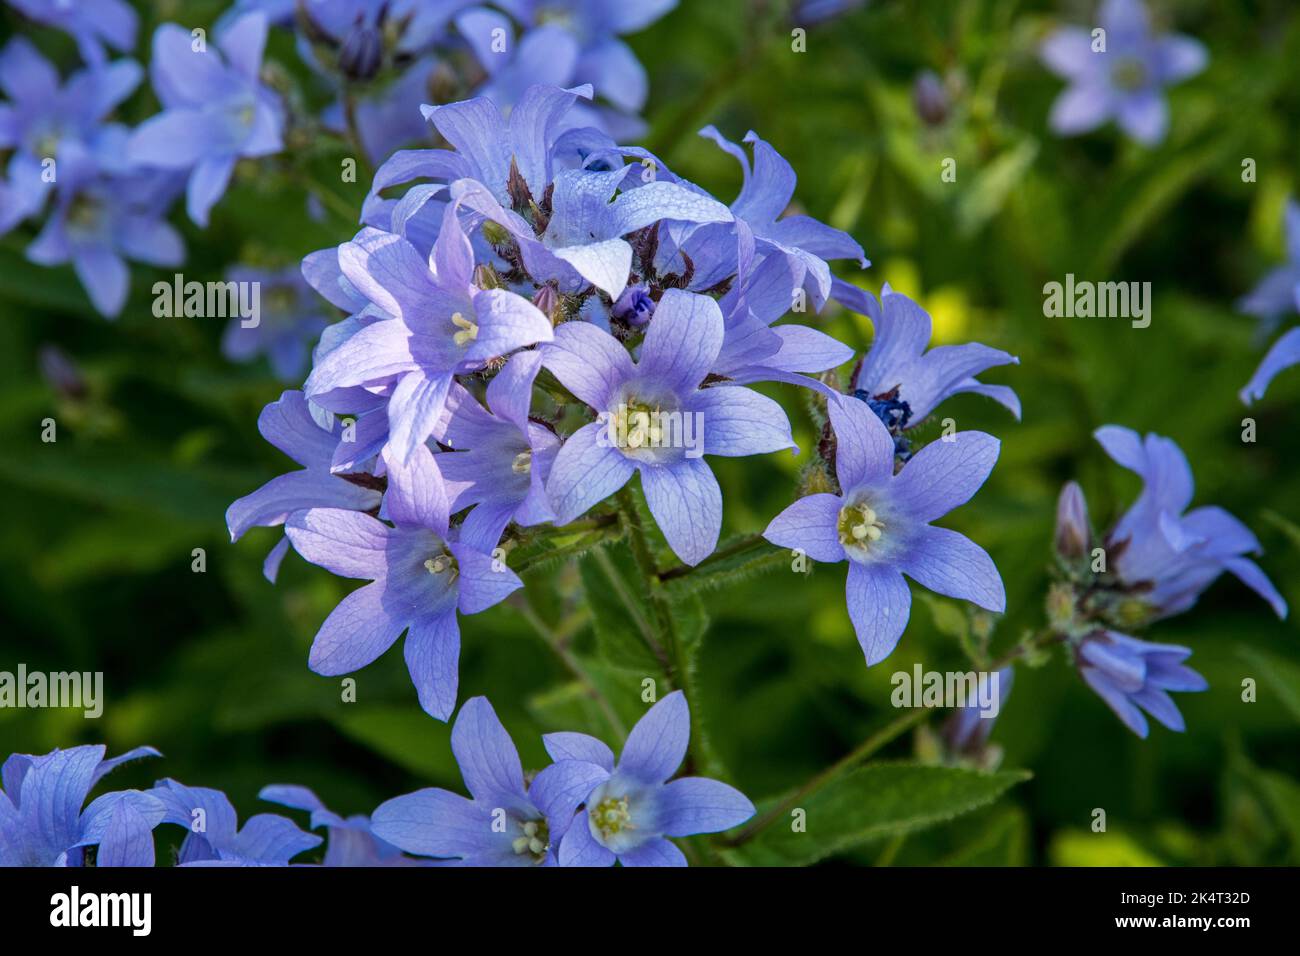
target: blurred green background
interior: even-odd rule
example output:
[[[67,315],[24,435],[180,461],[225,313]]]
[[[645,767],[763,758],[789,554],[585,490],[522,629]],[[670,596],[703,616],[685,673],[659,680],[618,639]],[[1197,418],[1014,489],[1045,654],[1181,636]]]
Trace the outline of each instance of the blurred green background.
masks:
[[[993,639],[998,652],[1041,623],[1056,496],[1064,480],[1081,480],[1098,523],[1110,522],[1137,492],[1136,478],[1106,460],[1090,433],[1105,422],[1168,434],[1186,450],[1197,479],[1196,503],[1220,503],[1253,527],[1267,550],[1260,563],[1293,606],[1300,604],[1300,372],[1279,378],[1263,403],[1246,412],[1236,398],[1267,343],[1233,302],[1282,259],[1283,200],[1299,187],[1300,22],[1290,1],[1154,3],[1157,16],[1209,46],[1209,69],[1171,92],[1171,134],[1158,149],[1139,149],[1110,130],[1066,141],[1049,134],[1045,116],[1062,85],[1037,62],[1035,46],[1055,23],[1090,23],[1091,4],[957,0],[875,3],[808,32],[806,53],[795,53],[781,3],[689,0],[630,42],[651,74],[647,143],[675,170],[729,202],[741,185],[738,166],[695,132],[709,122],[735,140],[752,127],[795,166],[800,209],[854,234],[875,265],[852,279],[875,291],[886,280],[933,312],[938,342],[980,341],[1018,354],[1022,364],[983,376],[1020,392],[1024,421],[973,395],[950,400],[943,413],[1002,438],[1002,459],[980,495],[945,521],[989,550],[1007,582],[1008,610]],[[228,504],[291,465],[255,431],[258,410],[282,391],[265,366],[234,367],[219,356],[220,320],[154,319],[148,289],[162,275],[134,266],[133,300],[116,323],[94,314],[69,269],[41,270],[22,258],[29,231],[0,238],[1,669],[105,671],[107,703],[99,721],[65,710],[0,710],[0,754],[106,741],[112,753],[149,742],[167,756],[117,771],[115,786],[144,786],[160,775],[227,790],[243,816],[265,810],[255,792],[271,781],[309,784],[338,812],[367,812],[384,799],[428,784],[461,789],[445,726],[421,713],[397,649],[357,675],[358,702],[341,703],[339,682],[309,673],[306,652],[323,617],[353,585],[290,555],[274,588],[260,576],[262,558],[281,532],[258,529],[232,547],[222,518]],[[1039,669],[1022,668],[994,733],[1005,770],[1029,770],[1032,778],[933,813],[902,811],[814,854],[856,863],[1177,864],[1300,862],[1300,648],[1295,621],[1280,622],[1243,586],[1225,577],[1186,615],[1157,625],[1145,637],[1190,646],[1212,689],[1178,698],[1189,731],[1135,739],[1057,655]],[[695,712],[727,777],[757,801],[797,786],[892,719],[889,676],[919,661],[932,671],[967,668],[948,622],[960,605],[915,594],[911,626],[889,662],[867,671],[844,609],[842,566],[798,578],[776,563],[766,572],[702,595]],[[486,693],[533,769],[544,763],[539,734],[558,729],[604,731],[599,714],[516,607],[502,606],[462,622],[461,699]],[[186,279],[217,279],[232,261],[288,262],[351,237],[355,226],[335,213],[319,223],[306,216],[304,182],[338,169],[337,155],[243,174],[202,233],[176,215],[190,248]],[[602,607],[601,565],[591,556],[528,574],[526,592],[544,622],[560,630],[629,723],[639,714],[642,667]],[[803,453],[714,463],[726,496],[724,536],[759,531],[786,503],[816,439],[802,391],[768,387],[790,412]],[[1043,318],[1042,285],[1066,276],[1153,283],[1153,323],[1143,330],[1120,320]],[[59,394],[38,372],[37,351],[53,343],[82,368],[85,394]],[[923,69],[940,75],[950,100],[947,119],[933,125],[917,117],[912,87]],[[871,343],[870,323],[829,307],[820,326],[860,350]],[[42,29],[40,46],[70,67],[72,44]],[[222,3],[184,3],[186,22],[209,24]],[[343,185],[328,179],[339,200],[357,210],[367,184]],[[149,30],[183,6],[141,3]],[[289,40],[278,36],[269,54],[302,74]],[[912,759],[914,740],[903,736],[882,753],[891,762]],[[144,91],[122,113],[136,123],[155,108]],[[57,443],[40,442],[43,418],[57,419]],[[1106,809],[1107,833],[1090,831],[1093,808]],[[1258,681],[1258,702],[1240,700],[1245,677]],[[940,181],[944,158],[957,159],[957,182]],[[1258,441],[1242,443],[1245,416],[1257,420]],[[1256,160],[1257,182],[1242,182],[1242,159]],[[206,549],[206,572],[191,571],[193,548]]]

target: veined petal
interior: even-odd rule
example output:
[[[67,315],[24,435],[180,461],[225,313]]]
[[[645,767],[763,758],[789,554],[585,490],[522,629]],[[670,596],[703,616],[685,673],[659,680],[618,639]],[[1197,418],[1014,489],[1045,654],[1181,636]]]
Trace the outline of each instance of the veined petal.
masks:
[[[637,369],[640,375],[679,394],[695,388],[702,382],[717,358],[723,344],[725,323],[716,301],[709,297],[677,289],[666,290],[657,306],[642,347]]]
[[[660,811],[663,831],[666,836],[683,836],[724,831],[740,824],[751,818],[755,812],[752,802],[735,788],[716,780],[698,777],[685,777],[669,782],[662,791]]]
[[[904,467],[891,484],[891,497],[920,522],[930,522],[970,500],[987,479],[997,461],[1000,448],[1000,440],[981,432],[967,431],[940,438],[923,447]]]
[[[458,683],[458,667],[460,644],[459,626],[454,610],[450,610],[433,618],[421,618],[411,624],[404,646],[404,656],[412,681],[416,688],[421,707],[432,716],[443,721],[448,720],[455,707]]]
[[[584,426],[566,440],[556,455],[547,484],[547,493],[556,515],[556,524],[561,525],[569,523],[624,486],[636,470],[632,462],[617,449],[599,437],[608,430],[606,425],[596,422]]]
[[[837,532],[838,515],[843,504],[842,498],[832,494],[820,493],[798,499],[773,519],[762,534],[767,540],[780,547],[802,550],[815,561],[831,563],[845,560],[845,553]]]
[[[684,458],[670,465],[646,465],[640,469],[643,489],[648,507],[671,548],[684,563],[694,566],[712,553],[717,543],[722,521],[722,496],[717,480],[708,464],[702,458]],[[559,458],[552,472],[552,481],[559,464]]]
[[[515,745],[486,698],[479,696],[466,701],[456,719],[451,736],[451,745],[466,785],[475,799],[489,804],[503,795],[521,796],[525,793],[522,767]]]
[[[347,595],[324,621],[313,642],[309,657],[309,668],[322,676],[337,676],[350,673],[366,666],[383,654],[396,640],[407,625],[406,616],[396,617],[385,607],[385,584],[381,581],[366,585]]]
[[[618,762],[618,771],[627,773],[643,783],[655,783],[667,780],[678,769],[686,755],[690,733],[690,712],[685,696],[681,691],[674,691],[663,698],[649,709],[631,730]]]
[[[307,560],[343,577],[373,580],[384,576],[387,569],[386,552],[390,530],[386,525],[367,514],[331,508],[316,508],[294,514],[286,523],[286,531],[296,550]]]
[[[562,324],[554,331],[554,340],[543,348],[543,363],[571,393],[595,409],[604,410],[608,407],[614,390],[634,374],[631,358],[625,348],[609,334],[587,322],[571,321]]]
[[[842,490],[847,493],[865,484],[881,484],[893,476],[895,441],[884,424],[865,403],[851,397],[841,396],[828,401],[828,410],[836,441],[835,461],[837,477]]]
[[[715,386],[696,392],[690,399],[686,410],[702,416],[703,454],[737,457],[766,453],[795,447],[786,414],[779,404],[767,397],[749,389],[737,386]]]
[[[882,564],[867,565],[850,560],[846,586],[847,607],[856,634],[869,666],[884,660],[892,652],[905,630],[910,614],[910,593],[901,573],[896,568]]]
[[[942,595],[970,601],[987,610],[999,613],[1005,612],[1006,598],[1002,580],[990,556],[980,547],[960,533],[944,528],[920,525],[911,532],[906,548],[896,556],[897,568],[925,587]]]

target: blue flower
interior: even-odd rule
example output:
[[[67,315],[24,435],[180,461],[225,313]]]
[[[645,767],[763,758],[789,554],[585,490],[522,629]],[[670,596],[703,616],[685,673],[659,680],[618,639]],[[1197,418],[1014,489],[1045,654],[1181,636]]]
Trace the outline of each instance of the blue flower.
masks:
[[[0,770],[0,866],[82,866],[85,846],[98,846],[97,866],[154,866],[153,829],[163,820],[163,803],[143,791],[131,790],[103,794],[82,810],[88,794],[107,773],[127,761],[160,754],[152,747],[141,747],[106,761],[104,745],[85,745],[40,755],[12,754]]]
[[[518,351],[490,381],[486,393],[488,409],[484,409],[461,385],[454,385],[447,401],[447,424],[437,429],[438,442],[454,451],[438,456],[437,462],[446,481],[456,488],[452,511],[470,508],[460,528],[461,540],[490,553],[497,545],[507,524],[512,520],[524,527],[552,521],[555,515],[547,499],[545,484],[561,441],[551,428],[528,420],[533,384],[543,362],[540,350]]]
[[[388,452],[405,463],[428,440],[440,419],[455,374],[479,370],[491,359],[553,337],[550,321],[527,299],[501,288],[479,289],[474,283],[474,254],[454,208],[442,218],[441,230],[431,261],[420,255],[413,245],[402,237],[367,228],[339,250],[339,265],[352,286],[386,317],[362,328],[319,360],[304,388],[315,403],[344,412],[357,387],[388,387]]]
[[[113,318],[124,308],[131,286],[127,259],[158,266],[177,266],[184,260],[185,250],[181,236],[164,218],[178,192],[178,184],[169,177],[134,174],[125,176],[97,177],[73,191],[61,191],[41,232],[25,251],[29,260],[46,267],[70,262],[97,311]]]
[[[294,856],[321,844],[323,838],[303,831],[287,818],[271,814],[260,814],[249,818],[241,828],[234,808],[224,793],[210,788],[188,787],[172,779],[162,779],[148,792],[160,801],[166,809],[162,822],[182,826],[188,831],[177,856],[177,865],[236,866],[286,866]]]
[[[380,488],[370,473],[334,473],[333,462],[343,439],[343,424],[336,420],[325,426],[316,420],[301,391],[289,390],[264,408],[258,419],[258,430],[266,440],[303,467],[274,478],[257,490],[231,504],[225,515],[232,542],[238,540],[250,527],[280,527],[293,513],[313,508],[330,508],[365,511],[378,508],[382,498]],[[264,563],[264,574],[273,582],[289,544],[285,537],[272,550]]]
[[[776,253],[788,257],[794,274],[794,286],[808,290],[815,311],[819,311],[829,296],[840,298],[841,290],[851,289],[848,284],[832,276],[826,259],[856,259],[861,269],[869,266],[862,247],[848,234],[805,215],[783,215],[792,201],[797,178],[790,164],[769,144],[751,130],[743,140],[753,148],[752,167],[743,148],[722,136],[712,125],[700,130],[700,135],[713,141],[741,164],[744,180],[741,192],[730,208],[736,219],[745,222],[752,232],[760,253]],[[706,232],[700,241],[713,241]]]
[[[875,330],[874,342],[850,381],[855,396],[867,402],[896,435],[923,422],[942,402],[953,395],[971,392],[994,399],[1020,418],[1021,408],[1017,394],[1008,386],[983,384],[975,377],[992,367],[1020,363],[1017,357],[978,343],[938,347],[927,350],[931,335],[931,318],[914,301],[884,285],[879,303],[870,293],[864,294],[866,312]]]
[[[132,161],[143,166],[188,172],[187,209],[193,222],[206,227],[211,208],[225,192],[239,158],[262,157],[282,150],[283,107],[274,93],[262,84],[259,78],[268,26],[265,16],[254,12],[234,21],[218,36],[216,48],[195,49],[190,32],[174,24],[162,24],[154,34],[150,79],[165,110],[140,126],[132,135],[127,151]]]
[[[330,677],[350,673],[376,660],[406,631],[404,656],[423,709],[434,717],[445,721],[454,709],[457,691],[460,636],[457,613],[476,614],[498,603],[523,584],[504,564],[461,540],[448,528],[448,503],[443,480],[429,448],[421,445],[409,462],[388,461],[388,487],[383,510],[392,526],[360,512],[321,507],[289,515],[285,531],[300,555],[337,575],[372,581],[348,595],[324,621],[312,645],[309,664],[314,672]]]
[[[138,22],[137,14],[127,0],[7,0],[8,4],[33,21],[62,30],[74,38],[83,57],[88,64],[97,65],[105,61],[105,45],[124,53],[134,49]]]
[[[14,205],[7,202],[0,212],[0,233],[43,209],[51,193],[71,194],[102,173],[127,171],[124,150],[126,127],[105,122],[105,118],[136,89],[143,75],[140,66],[129,59],[76,72],[62,85],[57,71],[26,38],[15,37],[0,52],[0,85],[10,102],[0,104],[0,152],[13,151],[6,170]]]
[[[1110,425],[1097,429],[1095,436],[1112,460],[1139,475],[1145,484],[1139,497],[1105,538],[1111,571],[1130,588],[1150,618],[1164,618],[1192,608],[1202,592],[1227,570],[1267,601],[1279,617],[1286,617],[1287,604],[1260,567],[1244,555],[1263,550],[1253,533],[1237,519],[1217,506],[1204,506],[1187,511],[1194,494],[1193,476],[1185,456],[1172,440],[1152,433],[1143,437],[1128,428]]]
[[[786,414],[776,402],[749,389],[732,385],[701,387],[723,343],[723,315],[712,298],[675,289],[663,292],[635,363],[623,344],[591,323],[566,321],[556,329],[554,342],[543,349],[544,364],[569,391],[595,411],[599,420],[585,425],[565,440],[552,466],[547,488],[558,525],[568,523],[619,489],[638,471],[649,509],[674,552],[686,563],[696,565],[713,551],[721,528],[722,498],[717,480],[701,455],[740,457],[795,447]]]
[[[1144,739],[1148,736],[1148,725],[1143,710],[1169,729],[1182,732],[1185,728],[1182,716],[1169,695],[1170,691],[1186,692],[1206,690],[1208,685],[1203,677],[1182,663],[1192,653],[1188,648],[1143,641],[1115,631],[1103,630],[1089,635],[1075,647],[1075,658],[1082,678],[1135,734]]]
[[[557,848],[572,823],[577,807],[603,776],[601,768],[579,761],[562,761],[545,768],[527,784],[515,746],[486,697],[475,697],[464,703],[452,729],[451,745],[471,798],[439,788],[429,788],[385,801],[372,814],[372,829],[378,837],[410,853],[458,861],[466,866],[554,866],[557,861]]]
[[[579,733],[553,733],[543,739],[557,767],[594,771],[595,784],[584,795],[584,805],[560,841],[559,861],[562,866],[610,866],[617,860],[624,866],[686,866],[685,856],[668,838],[725,831],[748,820],[756,812],[752,803],[734,787],[705,777],[682,777],[672,780],[687,752],[690,733],[690,707],[681,691],[672,692],[652,707],[632,729],[616,764],[612,750],[598,739]]]
[[[1045,39],[1040,52],[1046,66],[1071,84],[1054,102],[1049,122],[1055,131],[1066,136],[1086,133],[1113,119],[1128,136],[1147,146],[1163,141],[1168,127],[1168,110],[1162,90],[1202,72],[1209,58],[1202,43],[1183,35],[1154,35],[1151,30],[1146,9],[1140,0],[1104,0],[1100,12],[1100,26],[1104,33],[1104,50],[1089,30],[1076,27],[1061,28]]]
[[[780,253],[759,254],[751,230],[744,221],[736,221],[738,250],[734,283],[719,302],[725,321],[724,340],[711,371],[741,385],[764,381],[781,381],[811,388],[829,396],[835,394],[832,388],[807,375],[838,367],[853,358],[854,350],[819,330],[794,323],[772,325],[789,311],[798,280],[798,268],[790,256]]]
[[[893,650],[909,622],[911,598],[903,573],[935,592],[974,603],[999,614],[1005,610],[1005,590],[990,555],[963,535],[929,523],[970,499],[988,477],[998,457],[999,441],[982,432],[961,432],[926,445],[895,475],[895,441],[885,426],[863,403],[843,396],[827,403],[835,438],[835,468],[841,493],[819,493],[799,499],[771,521],[763,536],[778,546],[801,550],[816,562],[848,561],[847,608],[868,666],[884,660]]]
[[[275,375],[285,382],[300,381],[305,371],[311,347],[329,321],[298,266],[276,271],[238,267],[228,270],[226,280],[254,286],[258,289],[260,308],[258,325],[246,326],[244,318],[234,316],[226,327],[222,340],[222,353],[233,362],[248,362],[263,354],[267,355]]]
[[[403,855],[401,850],[376,836],[367,815],[359,814],[344,818],[328,809],[316,794],[308,788],[296,785],[268,785],[259,792],[260,799],[311,812],[312,829],[327,828],[329,838],[322,864],[328,867],[360,867],[428,865],[430,861],[417,861]]]

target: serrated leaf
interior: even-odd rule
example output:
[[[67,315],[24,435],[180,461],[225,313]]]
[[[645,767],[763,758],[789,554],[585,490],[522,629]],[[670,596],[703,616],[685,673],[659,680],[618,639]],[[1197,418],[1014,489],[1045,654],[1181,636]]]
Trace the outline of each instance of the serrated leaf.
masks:
[[[752,865],[806,865],[876,839],[905,834],[943,822],[991,803],[1011,787],[1030,778],[1028,771],[980,772],[961,768],[884,763],[865,766],[831,783],[801,801],[798,806],[804,811],[805,830],[798,833],[785,813],[757,836],[734,852],[745,863]],[[779,805],[780,800],[768,801],[767,806]]]

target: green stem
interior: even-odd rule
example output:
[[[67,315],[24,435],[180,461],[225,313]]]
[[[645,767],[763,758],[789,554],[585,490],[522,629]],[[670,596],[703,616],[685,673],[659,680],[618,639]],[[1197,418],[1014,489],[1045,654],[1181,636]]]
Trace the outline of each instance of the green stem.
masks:
[[[784,816],[807,797],[816,792],[843,773],[865,760],[909,730],[927,720],[932,713],[932,709],[922,707],[898,718],[867,738],[837,762],[811,778],[800,788],[749,824],[725,844],[733,847],[742,845],[754,837],[776,820]]]
[[[665,636],[671,656],[669,671],[670,682],[682,690],[690,704],[698,703],[693,676],[685,648],[670,605],[631,490],[626,485],[617,495],[631,550],[645,582],[660,633]],[[695,767],[701,754],[700,715],[697,711],[690,727],[690,742],[686,770],[688,774]]]
[[[760,534],[751,534],[718,550],[695,566],[680,564],[657,574],[659,580],[665,582],[686,576],[696,572],[708,570],[712,565],[768,544],[767,540]]]
[[[622,741],[627,737],[626,728],[606,695],[600,689],[582,663],[569,649],[567,640],[553,629],[537,612],[521,591],[511,602],[538,635],[584,688],[588,696],[597,703],[612,729]]]

